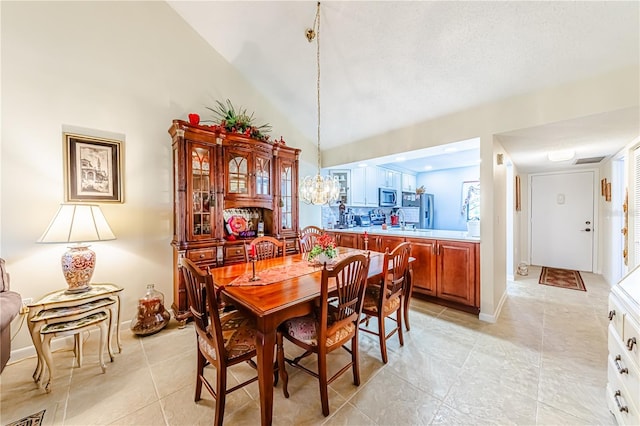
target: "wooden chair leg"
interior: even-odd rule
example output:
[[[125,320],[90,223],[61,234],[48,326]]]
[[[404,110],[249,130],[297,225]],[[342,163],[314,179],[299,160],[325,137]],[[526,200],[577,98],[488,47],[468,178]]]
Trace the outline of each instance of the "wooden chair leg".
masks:
[[[403,302],[403,306],[402,308],[404,316],[404,320],[405,326],[407,331],[410,331],[409,314],[409,305],[410,297],[405,296]]]
[[[215,412],[214,425],[218,426],[222,426],[223,422],[225,402],[226,400],[226,387],[227,373],[226,368],[219,368],[216,375],[216,391]]]
[[[396,311],[397,313],[397,322],[398,332],[400,344],[402,347],[404,344],[403,336],[402,323],[402,313],[400,308]]]
[[[198,347],[197,354],[197,362],[196,381],[196,385],[195,392],[194,401],[197,402],[201,399],[202,383],[204,372],[205,363],[206,363],[204,356],[201,353]]]
[[[385,319],[386,317],[382,316],[378,318],[379,330],[379,336],[381,351],[382,359],[385,364],[388,362],[387,348],[386,343]]]
[[[353,384],[359,387],[360,383],[359,358],[358,337],[357,331],[352,340],[351,346],[352,362],[353,376],[354,380]]]
[[[279,374],[282,381],[283,387],[283,394],[285,398],[289,398],[288,387],[288,373],[286,372],[285,363],[284,351],[283,344],[283,336],[279,331],[276,336],[277,355],[277,359]]]
[[[327,364],[326,353],[325,351],[321,351],[317,354],[318,356],[318,374],[321,399],[322,409],[323,414],[325,417],[329,415],[330,411],[329,409],[328,394]]]

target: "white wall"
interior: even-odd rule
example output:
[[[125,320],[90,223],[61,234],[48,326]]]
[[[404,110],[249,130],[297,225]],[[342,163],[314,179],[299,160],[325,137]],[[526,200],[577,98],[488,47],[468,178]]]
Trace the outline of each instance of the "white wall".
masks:
[[[207,44],[164,2],[1,2],[2,70],[2,130],[0,166],[0,210],[2,237],[0,249],[12,277],[12,288],[26,297],[37,299],[48,292],[66,287],[59,264],[65,245],[41,245],[36,242],[64,198],[62,128],[69,126],[124,135],[124,204],[103,204],[102,208],[118,240],[92,244],[98,258],[93,282],[112,282],[124,287],[122,320],[131,319],[148,283],[154,283],[170,305],[172,297],[172,257],[170,243],[172,235],[172,175],[170,138],[167,132],[173,118],[186,119],[188,113],[197,111],[204,119],[210,116],[204,106],[213,106],[215,100],[231,99],[234,104],[255,112],[257,121],[273,124],[273,135],[283,135],[289,145],[303,148],[300,175],[315,172],[316,152],[313,142],[304,139],[291,123],[237,73],[235,69]],[[320,212],[318,207],[302,207],[301,222],[319,222]],[[24,327],[13,343],[13,350],[32,345]]]

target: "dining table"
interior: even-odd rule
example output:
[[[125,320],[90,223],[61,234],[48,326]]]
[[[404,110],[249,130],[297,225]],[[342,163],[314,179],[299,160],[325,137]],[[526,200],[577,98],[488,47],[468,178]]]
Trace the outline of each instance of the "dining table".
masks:
[[[295,254],[275,258],[220,267],[210,270],[215,284],[222,292],[228,301],[247,314],[256,318],[256,337],[257,363],[262,426],[271,425],[273,412],[274,372],[274,351],[277,327],[287,319],[306,315],[312,312],[314,301],[321,296],[321,272],[324,265],[314,264],[307,260],[307,254]],[[356,254],[364,254],[370,257],[368,280],[374,279],[383,274],[383,253],[343,247],[337,247],[338,260]]]

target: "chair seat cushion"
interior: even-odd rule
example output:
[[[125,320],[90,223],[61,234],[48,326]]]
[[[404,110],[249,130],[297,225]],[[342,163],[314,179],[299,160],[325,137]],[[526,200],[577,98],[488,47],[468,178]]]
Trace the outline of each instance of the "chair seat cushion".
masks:
[[[242,356],[250,352],[255,351],[255,338],[256,334],[255,327],[255,321],[251,318],[247,318],[238,311],[234,311],[223,315],[220,319],[225,349],[229,360]],[[200,348],[212,358],[217,359],[215,348],[211,346],[208,340],[198,333],[198,341]],[[208,332],[211,334],[210,325]]]
[[[286,334],[299,341],[311,346],[317,346],[318,333],[320,328],[319,322],[315,316],[304,316],[291,319],[284,322],[281,329]],[[354,333],[355,327],[354,322],[347,322],[344,326],[340,327],[331,335],[327,337],[326,346],[329,347],[343,340]]]
[[[365,295],[363,305],[363,312],[370,312],[376,314],[378,313],[378,305],[380,298],[381,286],[376,286],[370,285],[366,287]],[[385,314],[395,312],[399,308],[400,304],[400,297],[394,297],[393,299],[389,300],[383,308]]]

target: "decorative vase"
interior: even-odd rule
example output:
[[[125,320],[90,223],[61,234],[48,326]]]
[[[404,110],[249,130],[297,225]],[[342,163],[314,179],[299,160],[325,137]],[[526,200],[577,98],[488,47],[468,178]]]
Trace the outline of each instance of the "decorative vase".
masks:
[[[63,273],[68,285],[67,293],[76,293],[85,292],[91,289],[89,284],[95,268],[96,256],[94,252],[88,248],[88,245],[80,244],[68,247],[68,251],[62,255],[61,262]]]
[[[325,263],[329,264],[333,263],[335,258],[329,257],[326,253],[322,252],[323,253],[318,254],[314,259],[315,262],[321,265],[324,265]]]
[[[143,336],[149,335],[158,332],[167,325],[170,319],[170,313],[164,308],[164,295],[155,289],[153,284],[148,284],[146,293],[143,297],[139,299],[138,312],[131,322],[131,331],[135,334]]]

